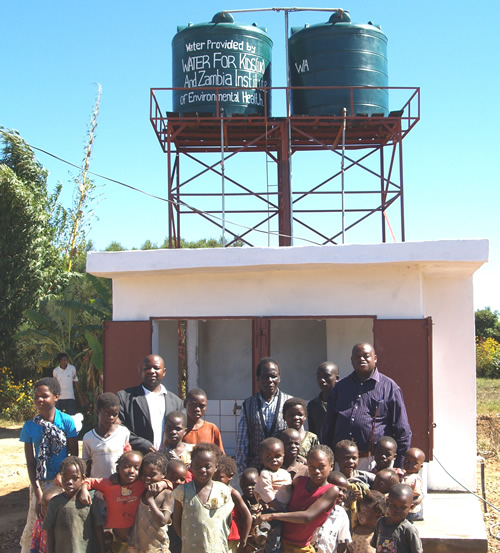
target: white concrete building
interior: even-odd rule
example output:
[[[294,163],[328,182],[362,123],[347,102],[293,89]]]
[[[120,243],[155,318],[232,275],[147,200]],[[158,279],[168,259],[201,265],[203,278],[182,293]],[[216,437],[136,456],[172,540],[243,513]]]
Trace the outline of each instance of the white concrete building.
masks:
[[[342,377],[350,373],[350,354],[353,344],[364,340],[376,344],[380,371],[394,378],[402,387],[414,434],[413,444],[425,450],[432,459],[427,470],[430,490],[461,490],[460,486],[440,468],[438,461],[460,482],[474,490],[476,474],[475,343],[472,275],[488,258],[488,240],[449,240],[445,241],[360,245],[291,247],[164,250],[88,253],[87,272],[113,280],[113,320],[105,328],[105,388],[111,391],[138,383],[137,367],[146,353],[155,352],[165,358],[168,369],[165,386],[177,392],[178,320],[186,321],[188,387],[200,386],[206,390],[210,401],[206,417],[220,426],[227,452],[234,452],[236,424],[242,399],[252,394],[252,369],[256,359],[268,353],[277,359],[282,369],[281,389],[308,400],[318,393],[315,381],[315,368],[326,359],[339,363]]]

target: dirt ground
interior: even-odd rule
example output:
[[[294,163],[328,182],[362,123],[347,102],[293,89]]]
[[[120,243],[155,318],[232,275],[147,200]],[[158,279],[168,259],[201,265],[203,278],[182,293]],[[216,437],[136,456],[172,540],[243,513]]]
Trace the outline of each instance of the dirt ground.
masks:
[[[18,544],[25,523],[28,501],[28,479],[25,465],[23,444],[19,440],[20,426],[16,428],[0,428],[0,450],[2,454],[0,469],[0,553],[20,553],[20,548]],[[480,446],[478,454],[485,458],[486,488],[486,499],[500,509],[500,415],[495,417],[478,417],[478,442]],[[488,507],[488,512],[484,516],[486,526],[489,536],[489,553],[500,553],[500,513]],[[497,535],[499,539],[494,538],[490,529]],[[478,477],[478,494],[480,486]]]

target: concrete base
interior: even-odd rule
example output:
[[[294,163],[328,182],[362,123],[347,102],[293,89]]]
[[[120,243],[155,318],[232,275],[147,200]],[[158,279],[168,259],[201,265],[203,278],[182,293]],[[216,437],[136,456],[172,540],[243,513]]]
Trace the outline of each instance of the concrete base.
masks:
[[[425,553],[455,553],[460,552],[487,553],[488,549],[487,535],[482,516],[482,504],[478,499],[468,493],[429,493],[424,500],[424,521],[414,523],[421,537]]]

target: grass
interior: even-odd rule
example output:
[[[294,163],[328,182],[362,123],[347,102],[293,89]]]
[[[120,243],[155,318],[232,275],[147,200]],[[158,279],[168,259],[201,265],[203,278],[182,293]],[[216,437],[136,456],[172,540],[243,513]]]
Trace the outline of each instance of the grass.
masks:
[[[500,379],[477,378],[477,415],[485,415],[492,416],[500,414]]]
[[[10,420],[10,419],[0,416],[0,428],[9,429],[16,429],[21,427],[23,423]]]

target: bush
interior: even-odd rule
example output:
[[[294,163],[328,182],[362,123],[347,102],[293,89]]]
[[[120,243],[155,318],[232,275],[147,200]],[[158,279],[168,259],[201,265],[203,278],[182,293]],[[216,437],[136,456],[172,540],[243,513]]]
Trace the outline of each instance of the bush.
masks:
[[[476,372],[478,377],[496,378],[500,378],[500,345],[494,338],[487,338],[483,340],[476,338]]]
[[[22,422],[30,419],[36,414],[36,410],[33,399],[33,380],[22,380],[15,382],[12,371],[5,366],[0,369],[0,413],[5,417],[13,421]]]

